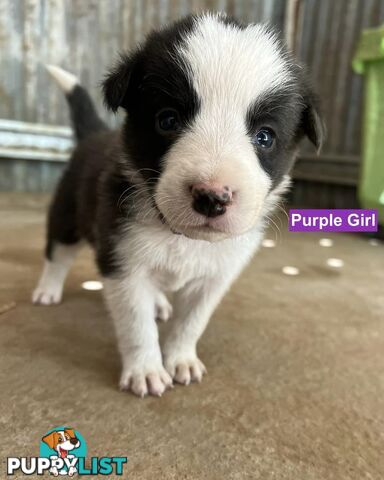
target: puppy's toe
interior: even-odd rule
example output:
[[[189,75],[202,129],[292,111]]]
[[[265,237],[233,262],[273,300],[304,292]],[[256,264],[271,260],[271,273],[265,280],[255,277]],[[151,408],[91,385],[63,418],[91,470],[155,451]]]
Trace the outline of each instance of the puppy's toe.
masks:
[[[142,398],[147,395],[148,391],[145,376],[143,375],[137,374],[139,375],[133,375],[131,382],[131,386],[130,388],[133,393],[138,396]]]
[[[184,385],[188,385],[192,382],[196,382],[201,383],[203,376],[207,371],[204,365],[197,356],[193,358],[180,359],[173,361],[168,360],[165,364],[168,371],[172,377],[176,382]]]
[[[207,370],[204,364],[197,358],[195,362],[190,366],[191,379],[193,382],[197,382],[199,383],[202,381],[203,375],[207,373]]]
[[[46,306],[61,303],[62,293],[61,289],[58,289],[46,287],[37,287],[34,291],[32,295],[32,302],[35,304],[45,305]]]
[[[164,369],[164,372],[156,373],[152,373],[147,375],[147,387],[150,394],[156,396],[162,396],[165,390],[172,385],[172,379]]]
[[[191,381],[190,369],[188,365],[181,363],[183,364],[179,364],[176,368],[175,376],[174,377],[175,381],[181,384],[188,385]]]
[[[156,370],[146,372],[144,369],[139,372],[137,371],[133,373],[127,372],[123,372],[120,382],[120,389],[124,391],[129,391],[142,398],[147,395],[151,395],[159,397],[169,388],[172,387],[172,379],[163,367]]]
[[[123,369],[123,371],[120,378],[119,387],[121,391],[128,391],[131,383],[131,372],[129,371],[124,371]]]

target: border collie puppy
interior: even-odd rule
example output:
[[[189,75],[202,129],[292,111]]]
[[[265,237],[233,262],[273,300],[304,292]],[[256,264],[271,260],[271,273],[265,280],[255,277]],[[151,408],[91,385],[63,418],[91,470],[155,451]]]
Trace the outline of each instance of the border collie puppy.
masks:
[[[296,65],[270,29],[261,24],[243,25],[220,14],[206,14],[189,17],[149,35],[145,42],[131,54],[122,55],[103,83],[105,103],[114,112],[120,107],[126,111],[125,123],[120,131],[110,131],[98,116],[87,93],[74,76],[56,67],[47,67],[66,93],[78,144],[58,186],[49,212],[46,257],[43,273],[33,296],[33,303],[48,305],[60,302],[65,276],[84,238],[94,247],[98,267],[103,278],[105,300],[115,325],[122,364],[120,387],[142,397],[148,394],[159,396],[175,381],[187,385],[192,381],[200,381],[206,370],[197,355],[196,345],[218,303],[257,249],[263,234],[265,220],[288,185],[288,174],[293,164],[299,141],[306,135],[318,149],[323,140],[323,129],[316,102],[301,68]],[[166,320],[173,317],[161,347],[155,318]],[[165,296],[173,291],[173,309]]]

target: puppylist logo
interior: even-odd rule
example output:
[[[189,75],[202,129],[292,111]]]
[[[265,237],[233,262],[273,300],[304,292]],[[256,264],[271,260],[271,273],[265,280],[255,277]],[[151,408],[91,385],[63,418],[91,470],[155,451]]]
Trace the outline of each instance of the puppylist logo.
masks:
[[[86,443],[80,432],[68,427],[58,427],[48,431],[42,438],[40,444],[40,457],[9,457],[7,460],[7,475],[13,476],[17,471],[27,476],[34,475],[43,475],[48,472],[55,477],[59,476],[67,476],[72,477],[76,475],[101,475],[106,476],[114,474],[119,476],[123,475],[124,466],[128,462],[127,457],[92,457],[86,463],[87,448]]]

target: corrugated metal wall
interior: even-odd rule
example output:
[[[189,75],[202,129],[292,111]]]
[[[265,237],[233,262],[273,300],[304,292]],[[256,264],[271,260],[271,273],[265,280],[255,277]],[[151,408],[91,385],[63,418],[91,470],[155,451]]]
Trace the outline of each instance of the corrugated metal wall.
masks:
[[[59,125],[68,125],[68,112],[63,96],[44,70],[44,63],[58,64],[77,74],[96,100],[104,116],[112,124],[118,120],[108,117],[102,107],[99,85],[106,68],[112,64],[117,51],[132,48],[150,30],[185,14],[203,10],[226,11],[246,22],[269,21],[282,31],[288,3],[284,0],[24,0],[0,0],[0,118]],[[351,62],[356,42],[362,28],[380,25],[384,20],[384,0],[296,0],[300,5],[294,46],[297,56],[308,65],[316,87],[321,97],[328,129],[328,138],[321,156],[316,158],[311,148],[305,144],[294,175],[305,182],[310,181],[341,184],[351,186],[356,184],[360,159],[360,127],[363,79],[351,72]],[[16,165],[15,159],[0,160],[0,189],[27,188],[50,190],[63,165],[34,162],[32,167],[28,161]],[[40,176],[42,180],[31,182],[30,175]]]
[[[363,89],[363,77],[354,73],[351,67],[354,51],[362,29],[378,26],[384,22],[384,0],[303,0],[300,5],[296,39],[294,49],[299,59],[307,65],[317,91],[320,96],[327,129],[327,138],[320,157],[316,158],[310,146],[304,144],[300,160],[296,167],[295,174],[297,178],[319,182],[350,186],[356,185],[359,173],[361,138],[361,120]]]
[[[68,114],[63,96],[45,70],[44,64],[51,63],[59,65],[80,76],[83,84],[87,87],[102,109],[99,84],[118,51],[130,49],[143,39],[150,30],[189,13],[205,10],[226,11],[245,21],[269,21],[283,29],[285,0],[261,0],[245,1],[223,0],[23,0],[0,0],[0,47],[1,53],[0,118],[61,125],[68,124]]]
[[[59,65],[78,75],[95,100],[104,118],[113,126],[121,120],[117,117],[108,115],[102,105],[99,84],[106,70],[113,62],[118,51],[131,49],[152,29],[192,12],[206,10],[227,12],[246,22],[268,21],[283,30],[286,0],[81,0],[0,0],[0,118],[54,125],[69,125],[68,109],[64,97],[45,70],[44,64],[50,63]],[[21,158],[10,158],[0,155],[0,190],[13,190],[52,191],[65,164],[58,161],[39,161]]]

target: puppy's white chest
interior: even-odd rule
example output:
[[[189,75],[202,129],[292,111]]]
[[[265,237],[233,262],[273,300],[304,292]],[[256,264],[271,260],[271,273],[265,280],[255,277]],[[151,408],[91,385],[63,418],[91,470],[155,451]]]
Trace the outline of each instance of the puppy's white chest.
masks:
[[[192,241],[184,237],[180,237],[173,235],[168,242],[160,243],[153,248],[153,256],[147,260],[151,276],[161,289],[169,291],[176,291],[180,289],[187,283],[197,278],[213,276],[222,268],[220,260],[219,249],[219,245],[212,245],[207,242]]]
[[[224,276],[244,265],[255,249],[261,236],[259,230],[246,236],[226,240],[219,242],[211,243],[206,241],[192,240],[180,235],[175,235],[163,228],[146,226],[130,232],[120,244],[120,253],[123,261],[128,270],[139,270],[146,273],[162,290],[173,291],[178,290],[191,281],[198,278]]]

